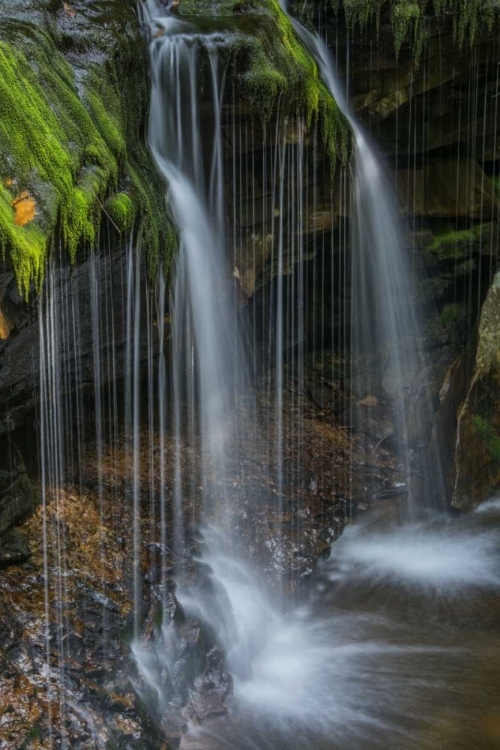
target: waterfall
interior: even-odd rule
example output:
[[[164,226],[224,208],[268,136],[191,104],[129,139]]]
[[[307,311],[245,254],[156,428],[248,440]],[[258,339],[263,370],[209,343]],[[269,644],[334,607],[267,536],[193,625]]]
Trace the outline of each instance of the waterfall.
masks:
[[[354,138],[353,182],[350,223],[351,273],[352,296],[351,303],[351,387],[358,402],[353,419],[358,429],[366,429],[369,412],[363,405],[374,393],[381,394],[395,409],[397,422],[395,433],[390,425],[378,444],[390,437],[396,437],[398,452],[404,464],[410,499],[407,511],[413,518],[427,501],[422,496],[439,477],[435,477],[426,484],[412,482],[411,475],[415,449],[425,446],[425,427],[430,424],[431,414],[428,392],[428,368],[422,348],[423,336],[418,306],[418,278],[390,175],[376,147],[357,119],[339,81],[334,60],[324,40],[291,18],[297,34],[316,60],[324,82],[350,124]],[[286,13],[286,1],[281,0],[282,6]]]

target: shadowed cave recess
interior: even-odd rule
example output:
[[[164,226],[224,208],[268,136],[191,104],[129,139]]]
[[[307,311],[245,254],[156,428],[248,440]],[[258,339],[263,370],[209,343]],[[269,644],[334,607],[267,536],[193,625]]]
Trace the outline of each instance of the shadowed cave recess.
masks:
[[[500,745],[500,47],[500,5],[490,0],[3,0],[0,15],[0,750],[95,748],[107,750],[497,750]]]

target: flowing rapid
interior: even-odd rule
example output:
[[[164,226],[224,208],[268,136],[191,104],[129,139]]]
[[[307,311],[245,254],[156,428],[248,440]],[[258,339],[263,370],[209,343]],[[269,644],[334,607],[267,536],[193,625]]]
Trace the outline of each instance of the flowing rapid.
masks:
[[[477,694],[477,671],[491,675],[493,663],[498,660],[498,607],[493,604],[499,591],[500,536],[498,527],[486,527],[481,513],[465,530],[459,522],[436,516],[396,528],[381,517],[349,529],[333,547],[331,557],[315,575],[301,604],[285,607],[282,586],[272,592],[254,560],[240,551],[244,544],[238,534],[240,491],[234,478],[242,471],[242,456],[251,455],[259,439],[250,366],[245,354],[246,336],[236,298],[226,220],[227,199],[222,120],[226,77],[219,50],[231,40],[218,32],[202,32],[149,0],[144,9],[151,28],[152,95],[149,144],[167,185],[169,206],[181,237],[171,303],[173,419],[175,458],[174,517],[170,528],[162,512],[162,544],[174,547],[178,598],[185,614],[193,614],[210,627],[232,680],[229,715],[199,724],[188,718],[182,748],[249,750],[338,750],[465,747],[490,748],[498,730],[498,712],[490,697]],[[369,396],[375,386],[363,373],[369,370],[398,405],[400,453],[408,475],[410,471],[410,439],[407,414],[408,391],[425,369],[420,351],[420,334],[413,302],[412,278],[405,255],[405,241],[390,183],[369,140],[356,121],[341,90],[325,43],[294,22],[297,33],[316,59],[325,82],[351,124],[355,139],[351,227],[354,349],[364,361],[381,355],[379,369],[356,363],[352,372],[360,398]],[[137,627],[132,651],[137,667],[136,689],[163,726],[181,701],[175,689],[177,634],[167,615],[168,600],[165,593],[163,621],[152,638],[142,640]],[[283,200],[275,214],[278,218],[277,254],[275,367],[280,374],[283,366]],[[273,399],[277,416],[269,472],[274,461],[278,513],[282,514],[283,459],[282,382],[277,374]],[[186,531],[194,525],[202,526],[197,562],[206,568],[208,581],[204,591],[192,587],[186,573]],[[487,646],[478,652],[474,634],[478,619],[488,623]],[[196,517],[189,517],[189,498],[194,486],[201,488],[202,508]],[[276,170],[284,169],[288,152],[284,140],[277,146]],[[200,61],[210,70],[200,102]],[[162,575],[165,592],[167,584],[164,555]],[[185,440],[193,451],[186,459]],[[302,179],[299,167],[293,179]]]

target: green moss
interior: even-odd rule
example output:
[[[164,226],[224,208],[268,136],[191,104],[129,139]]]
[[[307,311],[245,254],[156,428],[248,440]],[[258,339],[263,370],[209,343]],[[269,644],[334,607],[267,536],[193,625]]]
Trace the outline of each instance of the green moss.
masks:
[[[0,246],[11,262],[21,291],[27,298],[32,283],[39,289],[42,282],[45,262],[55,234],[59,234],[73,262],[79,248],[92,249],[97,241],[107,196],[116,191],[120,182],[130,184],[138,169],[146,170],[147,177],[141,176],[142,189],[136,192],[133,208],[132,199],[123,195],[111,205],[110,215],[114,212],[124,230],[131,227],[131,214],[136,213],[140,220],[137,226],[138,232],[143,218],[148,224],[145,230],[155,257],[147,262],[150,268],[157,268],[159,255],[171,257],[172,249],[159,235],[153,242],[151,235],[156,229],[164,238],[167,234],[161,219],[151,222],[152,204],[158,209],[156,193],[164,191],[140,136],[140,119],[145,110],[146,80],[136,46],[132,62],[118,55],[104,64],[85,57],[81,67],[67,62],[52,37],[37,24],[14,21],[6,17],[0,29],[0,203]],[[24,190],[36,201],[36,217],[25,226],[16,226],[13,200]],[[119,83],[127,70],[129,91]],[[126,102],[129,95],[134,97],[134,108]]]
[[[125,193],[118,193],[109,197],[105,204],[105,211],[119,232],[128,232],[132,227],[135,214],[135,207],[129,195]]]
[[[181,0],[180,9],[182,13],[196,15],[218,15],[246,14],[245,24],[240,24],[239,33],[233,34],[229,49],[233,56],[237,80],[241,86],[241,94],[250,104],[251,111],[267,122],[278,110],[283,118],[303,119],[308,129],[317,126],[327,152],[334,164],[336,158],[346,158],[349,129],[344,117],[322,81],[316,62],[298,38],[289,17],[282,9],[278,0],[253,0],[249,2],[236,2],[232,0],[222,0],[208,5],[204,0]]]
[[[435,235],[432,241],[426,249],[426,254],[430,262],[439,262],[453,260],[456,262],[463,261],[469,257],[473,246],[480,251],[484,248],[488,248],[491,243],[493,237],[496,236],[496,224],[487,222],[474,225],[467,229],[449,229]]]
[[[11,197],[7,190],[0,186],[0,246],[3,256],[8,252],[15,270],[19,288],[22,294],[28,295],[31,282],[33,281],[39,286],[43,278],[47,248],[47,237],[41,229],[34,224],[23,227],[16,226],[13,220],[13,212],[11,204]]]
[[[161,266],[165,275],[177,250],[177,236],[168,218],[165,188],[151,168],[146,150],[140,150],[136,155],[137,161],[129,163],[132,199],[141,222],[142,241],[145,253],[148,273],[151,278],[155,278]],[[150,184],[156,184],[156,189],[151,191]]]
[[[251,12],[255,10],[259,10],[262,6],[262,0],[181,0],[179,7],[181,13],[188,16],[199,15],[218,17],[231,16],[236,13],[247,12]]]
[[[496,431],[494,425],[488,420],[478,415],[473,416],[473,425],[478,436],[485,441],[488,450],[491,456],[495,461],[500,462],[500,437]]]
[[[399,53],[402,45],[408,34],[411,30],[416,48],[416,55],[419,57],[421,53],[421,45],[423,41],[421,32],[420,34],[422,10],[418,4],[414,2],[400,2],[394,3],[391,9],[391,20],[394,33],[394,40],[396,57],[399,57]]]
[[[449,230],[435,236],[427,251],[432,258],[439,261],[463,258],[476,238],[476,234],[474,229],[466,229],[462,230]]]
[[[396,56],[405,40],[410,42],[417,62],[428,39],[427,18],[431,14],[441,20],[446,16],[452,16],[455,40],[461,48],[467,39],[472,45],[481,27],[490,30],[500,19],[500,7],[497,0],[327,0],[337,11],[343,7],[348,25],[351,30],[366,28],[369,23],[375,23],[379,28],[381,16],[384,12],[389,14],[393,30]]]

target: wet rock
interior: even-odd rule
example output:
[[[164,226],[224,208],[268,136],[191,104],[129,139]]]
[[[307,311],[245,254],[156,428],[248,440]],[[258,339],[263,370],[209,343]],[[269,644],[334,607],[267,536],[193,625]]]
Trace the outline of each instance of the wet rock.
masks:
[[[35,510],[39,503],[39,497],[27,475],[23,474],[6,490],[0,493],[0,533],[4,532]]]
[[[470,217],[486,220],[496,216],[500,206],[500,198],[492,182],[477,162],[466,158],[459,159],[438,159],[424,166],[411,171],[399,170],[397,174],[398,191],[402,199],[407,198],[402,208],[405,212],[414,216],[441,217]]]
[[[191,722],[200,724],[212,719],[225,715],[227,711],[224,701],[232,690],[232,680],[230,676],[224,669],[224,654],[216,646],[206,654],[206,670],[194,680],[194,688],[189,690],[189,696],[187,705],[183,712],[184,717]]]
[[[500,272],[495,276],[482,309],[477,336],[477,343],[471,346],[470,361],[470,372],[465,397],[458,411],[455,444],[455,463],[452,473],[452,502],[455,508],[465,509],[474,507],[500,487]]]
[[[27,561],[30,557],[31,553],[26,535],[16,529],[11,529],[0,536],[0,569],[8,567],[10,565],[19,564]]]

